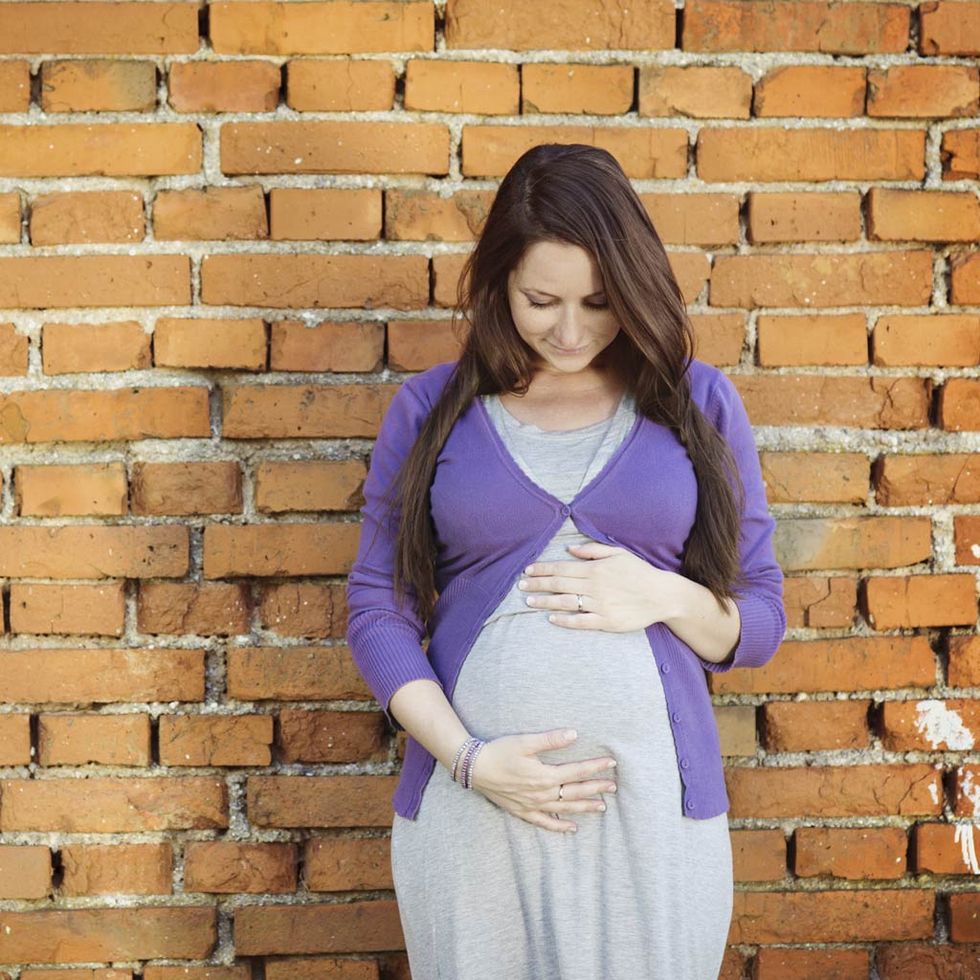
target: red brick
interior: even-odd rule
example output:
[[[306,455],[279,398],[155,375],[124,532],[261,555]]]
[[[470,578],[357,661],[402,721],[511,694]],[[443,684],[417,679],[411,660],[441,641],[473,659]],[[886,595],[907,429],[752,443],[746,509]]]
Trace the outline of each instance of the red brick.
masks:
[[[826,876],[857,881],[900,878],[906,873],[906,854],[908,841],[905,830],[899,827],[866,827],[856,828],[800,827],[795,829],[795,873],[801,877]]]

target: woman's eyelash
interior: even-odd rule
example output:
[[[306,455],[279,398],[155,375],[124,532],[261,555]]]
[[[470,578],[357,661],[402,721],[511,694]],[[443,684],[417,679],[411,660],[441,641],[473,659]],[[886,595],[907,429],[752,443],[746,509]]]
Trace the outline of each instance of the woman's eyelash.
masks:
[[[546,307],[551,305],[550,302],[542,303],[538,303],[528,298],[528,302],[532,307],[541,308]],[[606,308],[609,303],[598,303],[596,304],[585,304],[591,308],[598,309]]]

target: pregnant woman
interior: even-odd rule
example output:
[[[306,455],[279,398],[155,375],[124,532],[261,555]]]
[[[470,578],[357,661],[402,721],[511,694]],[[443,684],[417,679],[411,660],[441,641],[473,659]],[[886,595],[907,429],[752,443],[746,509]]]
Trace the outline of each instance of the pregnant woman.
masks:
[[[470,323],[460,357],[408,378],[396,392],[381,425],[364,488],[363,527],[348,586],[348,640],[353,658],[394,727],[408,732],[391,833],[391,867],[413,980],[576,980],[653,978],[716,980],[722,962],[733,905],[732,859],[719,742],[704,672],[761,666],[773,656],[785,632],[782,583],[757,453],[743,404],[726,374],[693,356],[694,336],[662,243],[627,178],[610,153],[590,146],[546,144],[527,151],[504,178],[464,272],[458,305]]]

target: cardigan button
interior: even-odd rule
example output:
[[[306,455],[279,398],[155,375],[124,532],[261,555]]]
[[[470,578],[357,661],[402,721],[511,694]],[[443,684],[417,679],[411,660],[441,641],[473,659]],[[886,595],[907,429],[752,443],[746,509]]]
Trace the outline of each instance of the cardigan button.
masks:
[[[670,667],[669,663],[663,663],[660,668],[663,674],[669,673]]]
[[[680,714],[677,712],[673,712],[671,716],[673,721],[676,722],[680,722],[681,718]]]
[[[564,516],[568,516],[571,511],[570,507],[567,505],[563,505],[560,510],[560,513]]]
[[[693,809],[695,805],[693,800],[688,799],[686,803],[686,807],[689,811]]]
[[[688,759],[684,758],[685,759],[681,759],[680,764],[682,768],[687,769],[690,767],[690,763]]]

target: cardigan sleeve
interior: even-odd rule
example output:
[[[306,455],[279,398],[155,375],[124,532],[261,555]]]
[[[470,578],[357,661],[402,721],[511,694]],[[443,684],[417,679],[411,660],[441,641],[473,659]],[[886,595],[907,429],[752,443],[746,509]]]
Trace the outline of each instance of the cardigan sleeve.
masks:
[[[411,377],[398,388],[383,418],[371,455],[369,470],[364,483],[361,530],[357,554],[349,573],[346,591],[348,610],[347,641],[355,664],[396,732],[405,730],[389,711],[389,701],[398,688],[415,679],[430,679],[442,686],[421,644],[426,632],[417,610],[415,592],[407,586],[406,602],[396,603],[393,582],[394,556],[399,512],[396,508],[386,521],[384,496],[413,445],[429,410],[415,392]]]
[[[738,390],[728,376],[720,371],[709,400],[706,414],[730,445],[745,488],[745,507],[741,519],[739,538],[740,565],[746,583],[734,601],[740,613],[741,625],[739,640],[732,653],[723,662],[712,662],[701,658],[705,669],[718,673],[737,667],[759,667],[765,665],[774,655],[786,632],[786,616],[783,601],[783,573],[774,555],[773,536],[775,521],[770,514],[757,450],[750,421]]]

